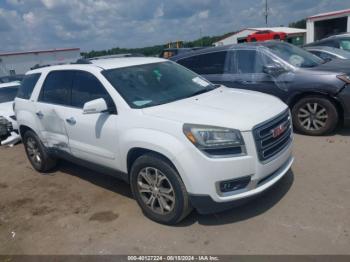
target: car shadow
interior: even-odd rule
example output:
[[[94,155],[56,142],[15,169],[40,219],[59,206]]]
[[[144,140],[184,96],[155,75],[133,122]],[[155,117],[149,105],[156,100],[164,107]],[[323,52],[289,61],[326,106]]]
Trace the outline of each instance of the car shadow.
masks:
[[[174,226],[179,227],[185,227],[190,226],[196,223],[209,226],[214,225],[221,225],[238,222],[244,220],[246,220],[264,213],[277,204],[287,193],[291,187],[294,181],[294,175],[291,169],[280,181],[264,193],[244,204],[227,211],[219,213],[207,215],[202,215],[193,210],[190,215],[181,222]],[[129,185],[124,181],[112,176],[103,174],[87,168],[62,160],[58,166],[56,171],[59,171],[66,174],[78,177],[95,185],[106,189],[120,195],[133,199],[133,197]]]
[[[345,129],[344,127],[338,130],[337,131],[335,134],[335,135],[337,134],[343,136],[350,136],[350,127],[346,127]]]
[[[350,127],[339,127],[334,130],[334,131],[329,134],[323,135],[320,137],[326,137],[339,135],[340,136],[350,136]],[[300,135],[304,136],[308,136],[309,135],[304,135],[304,134],[297,131],[298,130],[293,130],[294,133]]]
[[[59,171],[66,174],[74,176],[89,182],[95,185],[116,193],[129,198],[133,198],[130,187],[126,182],[120,179],[113,176],[104,174],[70,162],[63,160],[61,160],[55,171]]]
[[[262,194],[242,205],[227,211],[219,213],[208,215],[202,215],[194,211],[186,218],[180,223],[175,226],[180,227],[185,227],[197,223],[210,226],[215,225],[221,225],[235,223],[241,221],[246,220],[264,213],[270,209],[278,203],[287,193],[290,189],[294,181],[294,175],[291,169],[281,180],[268,190]]]

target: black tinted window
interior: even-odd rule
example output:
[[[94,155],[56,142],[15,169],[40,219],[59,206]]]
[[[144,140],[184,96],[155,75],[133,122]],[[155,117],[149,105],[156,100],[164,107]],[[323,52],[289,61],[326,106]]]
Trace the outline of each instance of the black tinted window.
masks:
[[[73,81],[74,71],[54,71],[49,73],[45,80],[40,96],[39,101],[56,104],[63,105],[70,105],[71,86]]]
[[[197,73],[202,75],[211,74],[220,74],[224,73],[225,64],[227,52],[212,52],[214,53],[204,54],[183,59],[178,61],[178,63],[188,68]]]
[[[3,87],[5,88],[0,88],[0,103],[9,102],[14,100],[18,91],[18,87]]]
[[[92,100],[100,98],[106,99],[105,100],[110,107],[112,102],[109,95],[98,79],[90,73],[79,71],[77,71],[74,78],[72,90],[72,106],[82,108],[85,103]]]
[[[24,99],[29,99],[38,80],[41,74],[39,73],[34,74],[26,75],[22,81],[17,94],[17,97]]]
[[[323,59],[326,60],[331,60],[337,58],[336,56],[328,53],[322,52],[320,52],[318,56]]]
[[[237,69],[238,73],[262,73],[264,64],[261,55],[255,50],[237,50],[236,53]]]
[[[325,41],[321,43],[320,44],[320,45],[325,46],[327,46],[331,47],[340,48],[339,42],[335,40],[328,40],[326,41]]]

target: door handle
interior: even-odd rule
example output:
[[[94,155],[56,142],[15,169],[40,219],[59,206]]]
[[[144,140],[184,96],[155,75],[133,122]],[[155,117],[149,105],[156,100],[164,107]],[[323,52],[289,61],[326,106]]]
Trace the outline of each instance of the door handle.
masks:
[[[75,125],[76,124],[76,120],[72,117],[69,118],[68,119],[67,117],[66,122],[72,125]]]
[[[39,112],[36,112],[36,114],[39,119],[41,119],[45,116],[44,115],[41,111],[37,111]]]

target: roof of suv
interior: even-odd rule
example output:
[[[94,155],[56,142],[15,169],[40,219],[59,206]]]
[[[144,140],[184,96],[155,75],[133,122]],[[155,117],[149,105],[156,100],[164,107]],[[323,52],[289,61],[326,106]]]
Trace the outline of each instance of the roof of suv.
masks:
[[[345,34],[341,34],[329,36],[325,38],[315,41],[311,43],[309,43],[305,45],[304,46],[304,47],[320,45],[324,42],[326,41],[342,38],[349,38],[350,36],[350,34],[348,33],[343,33]]]
[[[202,54],[210,53],[214,52],[225,51],[232,49],[244,49],[261,46],[268,46],[272,44],[283,45],[288,45],[290,44],[283,42],[279,41],[275,41],[271,40],[273,41],[255,42],[243,43],[237,44],[227,45],[215,47],[208,47],[204,49],[200,49],[195,51],[189,52],[171,57],[170,60],[177,61],[184,58]]]
[[[161,58],[143,57],[123,57],[121,58],[112,58],[102,59],[90,60],[89,62],[85,63],[65,64],[61,65],[49,66],[36,69],[29,71],[30,73],[34,73],[55,70],[80,69],[86,68],[97,67],[105,70],[134,66],[139,65],[155,63],[169,61]]]

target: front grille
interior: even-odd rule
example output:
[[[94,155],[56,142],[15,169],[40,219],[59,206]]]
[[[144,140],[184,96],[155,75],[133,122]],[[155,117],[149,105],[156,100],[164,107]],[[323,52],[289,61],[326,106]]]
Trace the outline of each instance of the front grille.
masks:
[[[273,119],[263,123],[257,126],[253,129],[253,133],[255,141],[258,154],[259,160],[264,162],[269,160],[289,145],[292,139],[292,129],[291,120],[288,109],[285,112]]]

